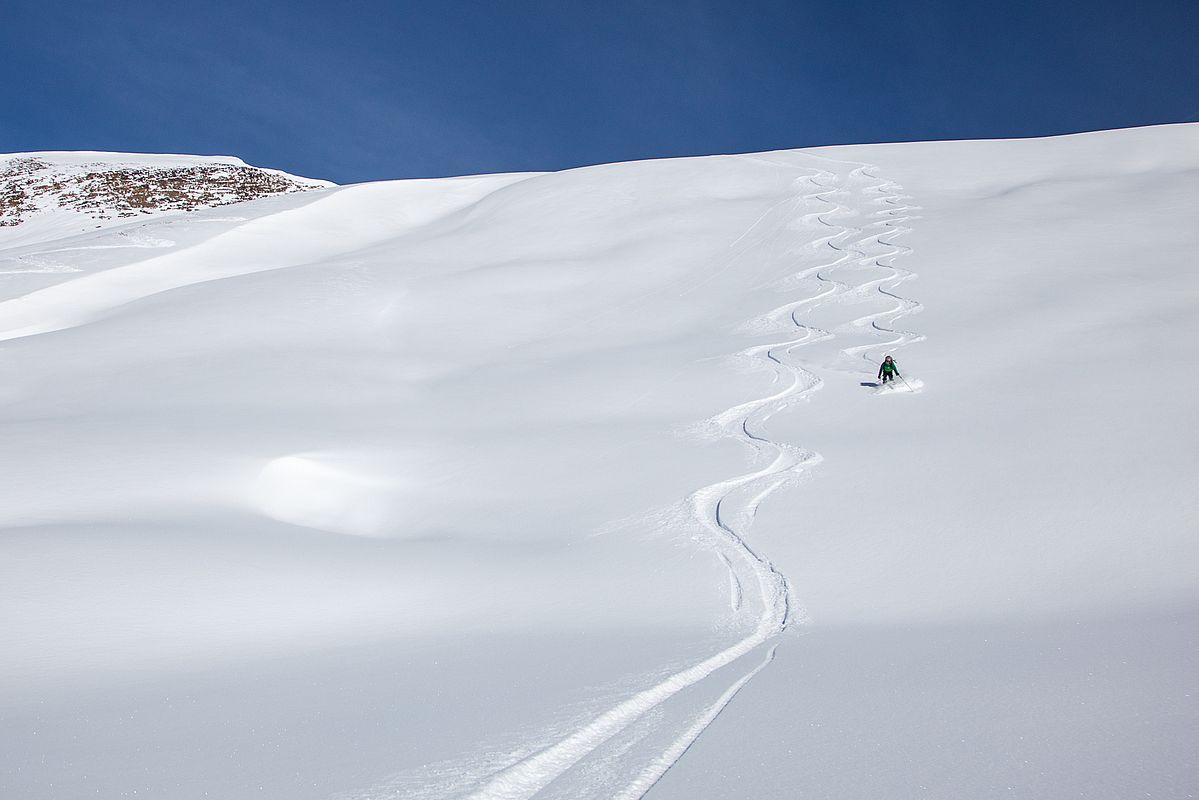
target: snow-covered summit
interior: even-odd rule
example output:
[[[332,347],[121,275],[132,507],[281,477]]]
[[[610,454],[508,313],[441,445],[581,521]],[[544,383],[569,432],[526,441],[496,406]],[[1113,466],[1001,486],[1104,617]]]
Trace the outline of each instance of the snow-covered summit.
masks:
[[[167,211],[189,211],[256,199],[260,197],[331,187],[331,183],[249,165],[237,157],[223,156],[156,155],[79,151],[0,154],[0,242],[9,238],[3,229],[26,228],[21,238],[28,239],[29,228],[53,228],[57,234],[94,229],[131,218]]]

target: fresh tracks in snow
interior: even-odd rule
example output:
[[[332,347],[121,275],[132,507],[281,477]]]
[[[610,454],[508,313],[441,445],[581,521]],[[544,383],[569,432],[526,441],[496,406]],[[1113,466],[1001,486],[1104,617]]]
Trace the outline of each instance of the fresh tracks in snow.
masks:
[[[920,307],[890,290],[914,274],[892,266],[893,260],[911,250],[890,240],[907,230],[904,199],[897,186],[870,173],[871,165],[859,165],[848,174],[849,180],[878,180],[865,191],[880,195],[873,202],[889,206],[873,215],[885,217],[858,229],[837,219],[854,215],[853,210],[833,198],[847,191],[835,172],[753,158],[778,167],[803,170],[794,203],[802,207],[818,202],[828,207],[804,214],[787,224],[804,228],[816,225],[821,232],[807,243],[818,251],[828,248],[834,255],[790,277],[797,283],[813,276],[824,288],[815,295],[782,305],[748,324],[750,328],[787,331],[786,339],[747,348],[737,355],[772,371],[775,390],[767,396],[737,405],[706,421],[705,428],[715,438],[735,438],[748,446],[765,466],[696,490],[683,502],[689,516],[699,522],[704,545],[713,549],[729,574],[730,605],[734,614],[744,613],[748,596],[755,597],[760,607],[749,633],[732,645],[622,701],[558,741],[492,774],[468,796],[471,800],[530,800],[623,730],[682,691],[776,639],[801,614],[786,576],[746,539],[746,533],[763,499],[821,461],[821,455],[791,444],[770,439],[764,428],[771,417],[822,388],[823,380],[796,362],[793,353],[804,346],[834,338],[835,334],[802,323],[798,315],[818,305],[847,299],[860,300],[873,290],[899,302],[894,309],[861,317],[849,323],[851,329],[871,325],[880,335],[890,333],[899,338],[840,351],[868,358],[880,347],[894,348],[923,337],[890,328],[896,319]],[[773,659],[773,646],[764,661],[741,676],[623,788],[598,787],[595,796],[634,800],[644,795],[675,763],[748,681]],[[854,287],[833,277],[837,270],[848,266],[881,268],[891,273]],[[736,243],[740,243],[762,222],[760,218]],[[879,246],[888,250],[880,255],[867,252]]]
[[[892,337],[883,342],[846,348],[841,350],[846,356],[865,359],[873,369],[879,351],[888,351],[924,340],[921,334],[892,327],[898,319],[921,311],[923,306],[914,300],[900,295],[894,291],[899,285],[916,277],[914,272],[893,266],[895,259],[911,253],[911,248],[893,241],[911,230],[905,223],[912,219],[911,212],[919,208],[908,203],[909,198],[899,185],[869,172],[875,169],[872,165],[862,165],[853,171],[852,175],[880,181],[866,191],[879,195],[874,202],[887,206],[873,214],[883,218],[872,225],[885,230],[870,237],[879,245],[890,249],[886,252],[876,255],[861,254],[860,263],[887,271],[891,274],[874,282],[869,287],[881,295],[895,301],[895,306],[890,309],[860,317],[851,323],[852,327],[860,328],[868,325],[881,337]]]

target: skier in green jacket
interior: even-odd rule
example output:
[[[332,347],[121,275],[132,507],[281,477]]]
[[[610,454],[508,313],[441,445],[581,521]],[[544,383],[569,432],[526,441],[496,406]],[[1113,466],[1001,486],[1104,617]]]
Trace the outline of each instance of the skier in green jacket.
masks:
[[[879,368],[878,376],[881,380],[884,386],[889,382],[893,382],[899,375],[897,364],[890,355],[887,355]]]

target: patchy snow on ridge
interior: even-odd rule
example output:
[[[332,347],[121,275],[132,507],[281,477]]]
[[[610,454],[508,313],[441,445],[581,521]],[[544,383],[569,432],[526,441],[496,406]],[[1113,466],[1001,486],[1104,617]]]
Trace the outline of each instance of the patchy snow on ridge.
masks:
[[[240,159],[223,156],[201,157],[89,152],[42,152],[0,155],[0,243],[9,244],[51,231],[60,236],[68,229],[82,231],[97,229],[128,218],[168,211],[190,211],[241,202],[261,197],[331,187],[330,182],[296,177],[283,172],[249,166]]]
[[[859,146],[605,165],[563,172],[384,182],[278,193],[212,209],[122,217],[118,202],[96,230],[62,207],[0,232],[0,420],[5,432],[0,494],[0,797],[573,800],[799,797],[1062,798],[1190,797],[1198,785],[1199,693],[1198,475],[1191,343],[1198,337],[1199,125],[1175,125],[1044,139]],[[240,161],[134,156],[144,169],[235,168]],[[884,354],[895,355],[903,382],[880,388],[876,372]]]

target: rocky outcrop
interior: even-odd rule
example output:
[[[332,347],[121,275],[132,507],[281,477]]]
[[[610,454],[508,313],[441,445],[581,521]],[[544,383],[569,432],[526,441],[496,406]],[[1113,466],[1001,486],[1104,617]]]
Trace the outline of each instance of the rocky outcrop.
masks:
[[[323,188],[330,184],[236,163],[196,163],[173,166],[151,165],[76,162],[66,166],[37,155],[26,155],[0,160],[0,227],[14,227],[44,210],[56,208],[74,210],[96,220],[109,220],[162,211],[186,211],[230,204],[267,196]]]

